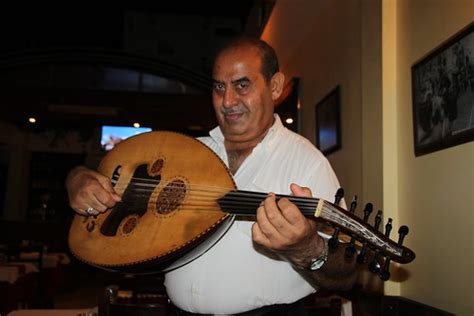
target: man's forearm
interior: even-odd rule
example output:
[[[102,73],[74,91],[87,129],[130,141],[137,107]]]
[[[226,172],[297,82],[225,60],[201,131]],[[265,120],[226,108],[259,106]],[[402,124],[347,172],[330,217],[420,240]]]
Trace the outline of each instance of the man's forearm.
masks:
[[[336,290],[348,290],[353,286],[357,278],[357,270],[355,256],[351,258],[347,258],[345,255],[345,251],[346,245],[340,244],[338,248],[333,250],[329,249],[326,262],[324,263],[322,267],[314,271],[310,270],[311,263],[307,254],[304,256],[306,259],[297,262],[293,261],[293,263],[298,269],[315,287]],[[315,244],[324,243],[322,238],[320,236]]]
[[[315,271],[312,271],[308,268],[301,270],[304,276],[316,286],[320,288],[323,288],[335,290],[348,290],[353,286],[357,278],[356,263],[355,256],[349,259],[345,257],[345,245],[339,245],[336,251],[330,250],[329,251],[327,260],[321,268]]]

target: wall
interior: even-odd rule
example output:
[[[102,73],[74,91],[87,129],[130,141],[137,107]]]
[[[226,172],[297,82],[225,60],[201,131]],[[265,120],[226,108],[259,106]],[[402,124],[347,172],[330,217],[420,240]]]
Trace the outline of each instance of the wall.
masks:
[[[403,223],[411,229],[405,243],[417,253],[415,261],[398,269],[393,265],[394,281],[386,283],[386,294],[402,296],[461,315],[472,315],[474,311],[473,213],[474,197],[474,146],[472,142],[415,158],[413,147],[410,68],[413,63],[474,19],[474,2],[470,0],[398,0],[330,1],[278,0],[262,37],[275,47],[287,76],[297,76],[301,78],[300,92],[303,134],[314,142],[314,105],[337,84],[342,85],[342,149],[328,157],[342,184],[350,194],[363,192],[363,200],[370,199],[382,203],[385,215],[394,219],[394,231]]]
[[[398,195],[396,203],[400,222],[410,223],[411,233],[407,238],[407,244],[417,252],[417,259],[407,267],[411,276],[408,281],[400,284],[400,295],[461,315],[472,315],[474,311],[474,249],[473,245],[474,165],[474,146],[472,142],[418,157],[414,157],[412,120],[411,75],[410,70],[412,65],[433,49],[474,20],[474,2],[470,0],[403,0],[399,1],[384,1],[384,22],[390,23],[394,30],[390,36],[384,36],[384,42],[390,41],[397,54],[391,61],[394,65],[395,84],[383,91],[395,99],[384,98],[384,116],[396,113],[394,120],[384,127],[384,131],[390,126],[395,128],[396,134],[392,139],[396,142],[396,160],[384,155],[384,163],[394,165],[398,172],[397,187]],[[392,53],[384,52],[384,56]]]

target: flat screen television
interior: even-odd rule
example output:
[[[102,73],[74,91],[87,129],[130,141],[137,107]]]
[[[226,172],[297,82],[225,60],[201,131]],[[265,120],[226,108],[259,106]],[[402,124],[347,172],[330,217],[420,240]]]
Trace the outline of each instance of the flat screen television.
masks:
[[[117,126],[103,125],[101,131],[101,148],[106,151],[110,151],[116,145],[122,141],[132,136],[146,132],[152,131],[152,128],[146,127],[141,127],[135,128],[137,127],[123,126]]]

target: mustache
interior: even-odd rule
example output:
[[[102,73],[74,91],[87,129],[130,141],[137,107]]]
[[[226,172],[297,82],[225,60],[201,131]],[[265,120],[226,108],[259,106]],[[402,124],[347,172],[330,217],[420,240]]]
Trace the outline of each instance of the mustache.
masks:
[[[240,104],[229,108],[224,108],[223,106],[220,110],[221,113],[225,115],[239,113],[244,113],[248,112],[248,108],[244,105]]]

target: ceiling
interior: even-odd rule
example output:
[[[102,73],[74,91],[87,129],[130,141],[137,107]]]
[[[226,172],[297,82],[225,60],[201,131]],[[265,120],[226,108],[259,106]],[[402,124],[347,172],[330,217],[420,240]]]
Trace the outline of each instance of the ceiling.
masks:
[[[165,2],[139,3],[109,7],[69,4],[20,8],[2,8],[0,15],[0,33],[2,40],[0,47],[0,83],[4,92],[0,95],[0,114],[2,119],[21,126],[25,125],[29,116],[37,117],[37,126],[81,128],[105,124],[130,125],[136,121],[151,127],[193,133],[200,130],[207,130],[215,125],[210,96],[210,73],[213,57],[220,46],[240,35],[259,36],[274,5],[275,0],[255,0],[201,1],[174,0]]]

